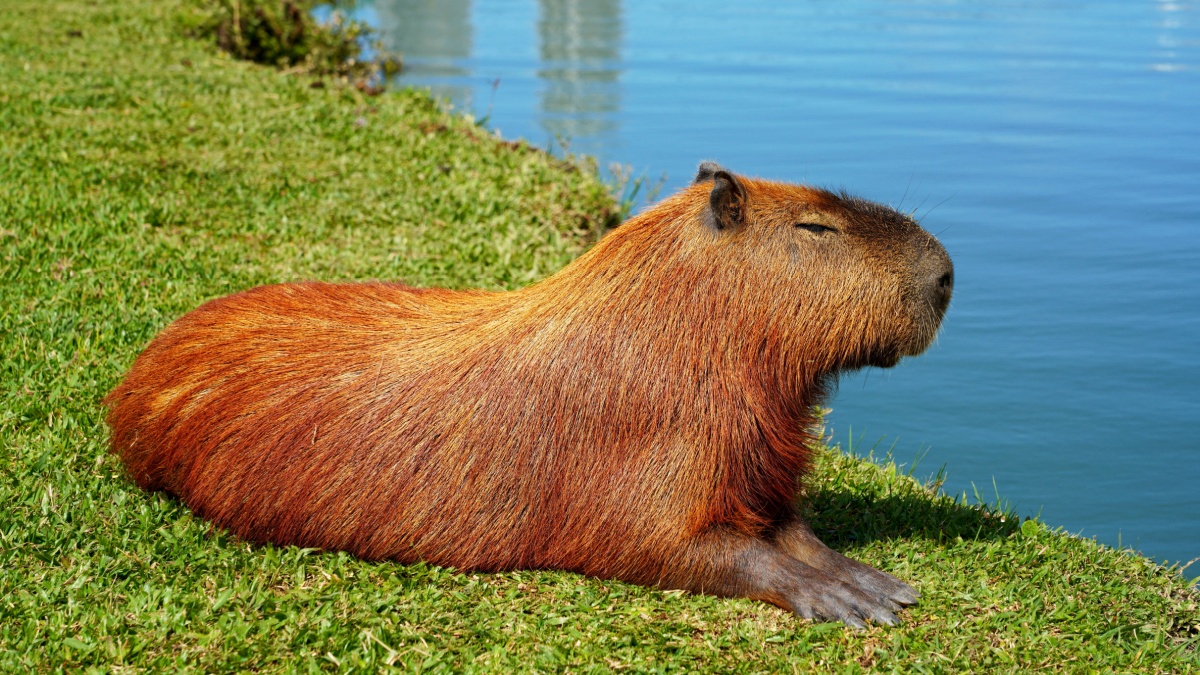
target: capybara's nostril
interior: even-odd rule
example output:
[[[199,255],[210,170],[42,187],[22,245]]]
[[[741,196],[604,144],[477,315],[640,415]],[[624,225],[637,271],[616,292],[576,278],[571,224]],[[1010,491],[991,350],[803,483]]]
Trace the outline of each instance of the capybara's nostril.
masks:
[[[948,307],[953,290],[954,280],[953,268],[948,258],[943,255],[925,259],[925,263],[928,265],[926,275],[927,283],[926,294],[931,306],[935,308],[940,312],[944,312]]]
[[[953,287],[953,270],[943,273],[937,283],[939,288],[949,292]]]
[[[918,283],[925,283],[924,294],[936,305],[944,309],[948,306],[954,283],[954,267],[944,247],[933,237],[921,231],[919,256],[914,271]]]

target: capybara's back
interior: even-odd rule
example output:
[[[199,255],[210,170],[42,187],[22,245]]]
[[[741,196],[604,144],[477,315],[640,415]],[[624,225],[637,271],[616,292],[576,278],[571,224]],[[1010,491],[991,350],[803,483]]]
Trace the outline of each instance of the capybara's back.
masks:
[[[156,337],[107,400],[113,445],[140,486],[175,494],[197,513],[247,539],[346,551],[368,559],[418,560],[476,570],[552,568],[670,588],[759,598],[814,618],[894,621],[892,610],[917,599],[910,586],[824,548],[794,511],[799,479],[807,464],[814,407],[839,372],[869,365],[890,366],[930,344],[949,301],[953,270],[943,248],[909,218],[887,207],[811,188],[736,177],[713,164],[703,164],[695,184],[624,224],[578,260],[541,283],[509,293],[410,288],[399,284],[290,284],[262,287],[211,301],[172,324]]]

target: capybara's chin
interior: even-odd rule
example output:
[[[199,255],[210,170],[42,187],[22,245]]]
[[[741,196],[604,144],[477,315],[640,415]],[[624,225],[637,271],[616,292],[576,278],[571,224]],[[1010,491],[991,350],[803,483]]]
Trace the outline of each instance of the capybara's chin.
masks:
[[[897,366],[904,356],[908,356],[913,354],[902,354],[898,351],[881,353],[867,363],[867,365],[880,368],[889,369]]]
[[[890,358],[882,359],[888,364],[881,367],[892,367],[899,363],[903,358],[918,356],[926,352],[937,338],[938,332],[944,312],[931,310],[926,312],[915,321],[918,327],[910,338],[890,354]]]
[[[560,569],[665,588],[760,599],[810,619],[894,623],[897,610],[918,600],[915,588],[833,551],[820,542],[797,512],[798,485],[811,460],[816,407],[841,371],[866,365],[888,367],[930,345],[949,300],[953,270],[943,248],[912,219],[885,206],[815,188],[741,177],[705,162],[692,185],[619,226],[585,254],[545,281],[508,293],[413,288],[397,283],[297,283],[260,287],[210,301],[164,328],[106,400],[112,445],[139,486],[174,494],[198,514],[248,540],[348,552],[363,558],[450,565],[462,570]]]

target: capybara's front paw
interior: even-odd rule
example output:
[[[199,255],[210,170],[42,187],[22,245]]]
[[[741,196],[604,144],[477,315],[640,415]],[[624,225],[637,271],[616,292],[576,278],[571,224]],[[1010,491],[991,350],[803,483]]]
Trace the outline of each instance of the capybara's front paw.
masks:
[[[895,625],[899,622],[894,612],[900,606],[887,596],[877,595],[835,579],[820,581],[814,579],[814,583],[808,584],[789,594],[790,608],[794,613],[804,618],[816,621],[839,621],[853,628],[865,628],[867,621],[888,625]]]
[[[861,569],[854,572],[854,580],[859,588],[869,594],[885,597],[901,606],[906,606],[914,604],[920,599],[920,593],[912,586],[891,575],[863,564]]]
[[[920,599],[920,594],[915,588],[895,577],[865,564],[839,555],[836,572],[832,575],[844,581],[869,596],[885,599],[899,607],[915,604]]]
[[[817,537],[809,525],[798,514],[792,514],[779,527],[774,536],[774,544],[788,555],[827,576],[842,582],[871,598],[877,599],[892,610],[916,603],[921,595],[916,589],[893,576],[875,569],[870,566],[847,557],[829,548]]]

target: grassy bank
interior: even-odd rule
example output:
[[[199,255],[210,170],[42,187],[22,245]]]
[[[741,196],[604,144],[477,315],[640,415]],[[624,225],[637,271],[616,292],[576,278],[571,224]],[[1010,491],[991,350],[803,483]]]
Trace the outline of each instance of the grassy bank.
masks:
[[[174,501],[135,489],[108,455],[100,401],[155,332],[205,299],[257,284],[298,279],[399,279],[418,285],[511,288],[541,277],[578,255],[615,211],[612,199],[592,174],[522,146],[501,142],[464,120],[445,116],[422,94],[398,93],[375,97],[225,58],[207,44],[180,36],[173,1],[0,2],[0,671],[109,670],[471,670],[494,671],[723,670],[752,672],[961,670],[1186,672],[1200,670],[1200,602],[1182,579],[1146,560],[934,495],[904,474],[827,451],[807,486],[814,525],[830,545],[915,583],[925,595],[897,627],[850,632],[837,625],[810,625],[761,603],[668,593],[559,573],[462,574],[448,569],[361,562],[344,555],[246,545],[212,529]]]

